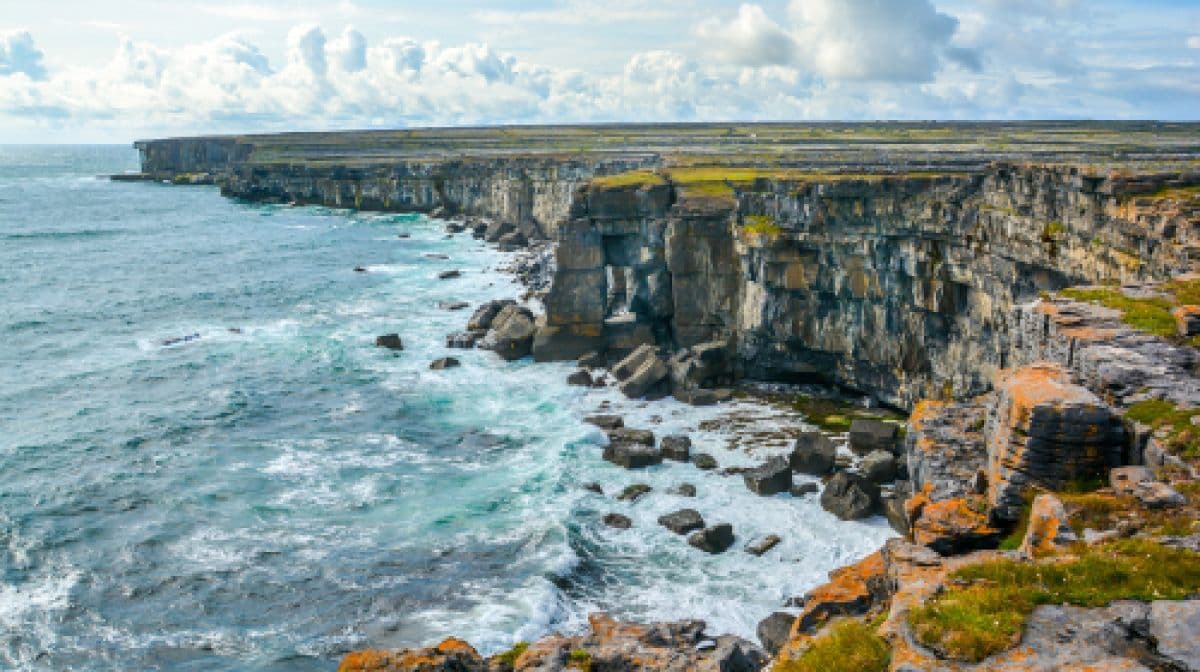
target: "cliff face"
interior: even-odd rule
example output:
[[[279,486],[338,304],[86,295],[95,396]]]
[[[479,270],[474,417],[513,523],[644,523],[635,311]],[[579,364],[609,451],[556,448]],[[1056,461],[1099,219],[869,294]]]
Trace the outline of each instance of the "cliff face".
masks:
[[[875,395],[885,403],[908,408],[921,398],[964,397],[987,389],[995,372],[1014,358],[1013,326],[1019,304],[1068,285],[1165,276],[1192,268],[1196,218],[1137,200],[1130,191],[1156,189],[1166,176],[1133,185],[1119,178],[1087,176],[1074,169],[998,164],[980,175],[888,177],[826,176],[803,180],[757,180],[721,198],[684,185],[657,184],[599,185],[580,191],[571,220],[559,229],[558,274],[547,302],[547,324],[561,347],[545,347],[546,358],[573,356],[586,349],[602,348],[630,313],[651,329],[660,344],[683,348],[714,339],[733,345],[745,376],[768,379],[821,379]]]

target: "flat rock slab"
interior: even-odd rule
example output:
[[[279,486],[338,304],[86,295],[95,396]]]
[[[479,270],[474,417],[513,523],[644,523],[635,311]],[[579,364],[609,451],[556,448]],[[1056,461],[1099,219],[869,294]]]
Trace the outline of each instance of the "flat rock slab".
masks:
[[[618,429],[624,426],[624,422],[622,416],[609,414],[598,414],[585,417],[585,422],[606,430]]]
[[[457,359],[453,357],[445,357],[434,360],[430,365],[430,370],[444,370],[461,366],[461,362]]]
[[[774,534],[770,534],[753,541],[745,547],[746,552],[757,557],[763,555],[775,547],[782,541],[780,537]]]
[[[617,443],[611,444],[604,449],[603,459],[617,465],[628,469],[641,468],[662,464],[662,453],[658,449],[638,444]]]
[[[714,554],[723,553],[735,542],[732,525],[727,523],[721,523],[695,532],[688,536],[688,544],[706,552]]]
[[[616,513],[610,513],[604,516],[603,521],[606,526],[617,529],[628,529],[632,527],[632,520],[628,517],[624,515]]]
[[[1193,671],[1200,671],[1200,599],[1187,601],[1158,601],[1151,603],[1150,614],[1150,633],[1156,642],[1159,655],[1171,661],[1182,669]]]
[[[663,437],[661,441],[660,446],[664,458],[682,462],[686,462],[690,460],[690,449],[692,445],[692,441],[689,437],[682,435],[671,435]]]
[[[890,452],[895,452],[897,448],[898,425],[894,423],[860,418],[852,421],[849,431],[849,445],[852,451],[858,454],[867,454],[874,450],[886,450]]]
[[[649,430],[618,427],[607,431],[608,438],[613,443],[621,443],[638,444],[650,447],[655,446],[655,437],[652,431]]]
[[[781,457],[772,457],[765,463],[743,473],[743,478],[747,488],[756,494],[766,496],[784,492],[789,492],[792,485],[792,472],[788,461]]]
[[[617,499],[623,501],[635,501],[641,497],[649,493],[654,489],[650,486],[645,484],[633,484],[623,489],[621,493],[618,495]]]
[[[667,528],[676,534],[682,535],[705,527],[705,523],[700,513],[693,509],[684,509],[658,517],[658,523]]]
[[[399,335],[394,333],[378,336],[375,341],[375,346],[398,351],[404,349],[403,343]]]

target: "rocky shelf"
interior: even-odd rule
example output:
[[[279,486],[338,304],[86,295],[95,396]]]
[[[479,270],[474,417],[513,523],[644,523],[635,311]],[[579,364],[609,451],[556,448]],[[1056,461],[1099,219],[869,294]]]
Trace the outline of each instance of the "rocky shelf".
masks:
[[[511,249],[533,246],[523,273],[543,303],[541,315],[507,301],[482,307],[453,343],[491,349],[504,357],[580,361],[573,384],[615,384],[630,398],[673,396],[692,404],[723,403],[747,381],[822,382],[862,394],[909,415],[905,433],[874,419],[847,420],[853,461],[840,460],[826,434],[800,434],[790,455],[741,474],[752,492],[810,494],[791,489],[793,471],[822,476],[824,507],[844,518],[884,514],[902,536],[809,593],[801,606],[764,616],[757,645],[734,637],[708,637],[701,622],[636,625],[594,615],[589,633],[547,638],[486,660],[457,639],[421,650],[357,652],[346,657],[342,670],[782,670],[1200,670],[1200,378],[1197,373],[1200,320],[1200,237],[1200,124],[1066,123],[660,125],[475,129],[194,138],[138,142],[143,173],[120,178],[217,185],[233,198],[429,213],[464,221],[453,225]],[[701,463],[677,437],[662,442],[599,416],[613,440],[605,456],[626,469],[675,458]],[[717,527],[679,517],[668,522],[697,536],[696,547],[722,553]]]

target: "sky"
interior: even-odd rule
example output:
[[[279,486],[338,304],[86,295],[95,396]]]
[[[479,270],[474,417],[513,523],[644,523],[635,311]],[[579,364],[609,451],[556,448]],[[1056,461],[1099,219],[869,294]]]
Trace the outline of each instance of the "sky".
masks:
[[[324,0],[176,0],[0,0],[0,143],[129,142],[135,138],[214,133],[465,125],[637,121],[771,121],[908,119],[1200,119],[1200,0],[763,0],[745,3],[714,0]]]

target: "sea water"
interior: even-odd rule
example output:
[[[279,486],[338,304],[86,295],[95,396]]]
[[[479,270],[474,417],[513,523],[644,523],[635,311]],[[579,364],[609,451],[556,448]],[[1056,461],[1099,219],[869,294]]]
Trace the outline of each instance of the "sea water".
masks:
[[[725,466],[749,466],[785,449],[777,441],[729,440],[803,426],[803,418],[751,401],[698,410],[672,401],[630,402],[614,390],[571,387],[564,382],[571,365],[505,362],[490,352],[448,350],[445,335],[463,328],[470,311],[447,311],[444,302],[516,297],[522,289],[500,268],[507,256],[465,235],[446,237],[443,223],[423,217],[248,204],[222,199],[215,188],[112,182],[97,175],[137,169],[135,151],[121,147],[0,147],[0,670],[330,670],[352,648],[424,645],[454,634],[490,653],[555,630],[577,631],[597,609],[631,620],[706,618],[712,631],[753,637],[757,621],[823,580],[828,570],[872,552],[890,533],[882,520],[840,523],[810,498],[755,497],[740,479],[674,462],[632,473],[600,460],[605,437],[582,419],[607,404],[631,426],[687,435]],[[724,555],[706,555],[656,523],[658,516],[685,507],[697,508],[709,522],[732,522],[739,542]],[[783,537],[780,546],[759,559],[741,550],[744,543],[770,532]],[[621,488],[641,481],[655,490],[632,504],[614,499]],[[600,520],[612,511],[634,519],[630,530],[607,529]],[[375,335],[399,332],[404,351],[376,348]],[[459,357],[461,368],[430,371],[431,359]],[[667,493],[684,481],[697,487],[695,499]],[[460,279],[438,280],[449,268],[463,271]],[[605,496],[582,487],[599,482]]]

